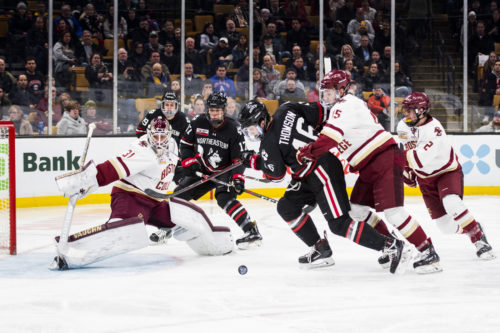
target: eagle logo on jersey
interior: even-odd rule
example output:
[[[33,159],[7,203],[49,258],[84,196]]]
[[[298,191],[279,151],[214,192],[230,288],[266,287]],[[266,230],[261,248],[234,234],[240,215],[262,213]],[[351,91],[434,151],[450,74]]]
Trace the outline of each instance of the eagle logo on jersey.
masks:
[[[434,131],[436,134],[436,136],[440,136],[442,135],[442,131],[439,127],[435,127]]]
[[[222,160],[218,152],[219,151],[216,151],[212,153],[208,159],[208,163],[215,169],[219,167],[219,164]]]

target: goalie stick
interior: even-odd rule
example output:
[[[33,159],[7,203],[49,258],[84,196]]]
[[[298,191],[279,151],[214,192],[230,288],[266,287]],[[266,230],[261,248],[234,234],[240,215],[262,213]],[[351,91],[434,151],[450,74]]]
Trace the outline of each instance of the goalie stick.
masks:
[[[78,196],[75,194],[70,196],[64,219],[60,237],[57,249],[59,254],[60,254],[67,245],[72,219]],[[87,135],[85,147],[79,162],[80,170],[84,165],[92,134],[96,126],[93,122],[89,126],[88,135]]]
[[[242,165],[242,160],[237,160],[236,162],[222,170],[209,176],[204,177],[198,181],[186,187],[181,189],[178,191],[171,194],[167,194],[161,193],[151,189],[145,189],[144,192],[149,196],[153,198],[160,199],[168,199],[176,196],[202,184],[238,167]]]

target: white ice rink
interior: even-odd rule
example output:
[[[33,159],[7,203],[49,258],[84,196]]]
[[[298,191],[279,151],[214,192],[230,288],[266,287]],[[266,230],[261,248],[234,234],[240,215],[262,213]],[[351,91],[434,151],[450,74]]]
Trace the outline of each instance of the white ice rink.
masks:
[[[444,236],[432,223],[420,198],[407,197],[407,206],[431,237],[442,260],[443,273],[419,276],[410,270],[403,275],[392,275],[380,268],[377,262],[378,253],[358,246],[329,233],[336,265],[318,270],[305,271],[298,269],[297,258],[308,250],[279,217],[273,204],[257,199],[242,200],[253,218],[257,220],[264,239],[262,247],[247,251],[237,251],[223,257],[201,257],[195,254],[183,243],[172,239],[167,245],[152,247],[106,260],[83,269],[53,272],[46,269],[55,253],[51,239],[60,232],[65,207],[18,209],[18,256],[0,256],[0,332],[229,332],[234,333],[303,332],[395,332],[399,333],[424,332],[500,332],[500,258],[487,262],[478,260],[473,246],[465,236]],[[483,226],[489,241],[500,255],[500,197],[466,197],[466,204]],[[109,213],[108,205],[77,206],[71,233],[105,222]],[[230,226],[235,237],[242,235],[240,229],[211,201],[199,202],[216,224]],[[323,230],[326,224],[316,209],[313,214],[318,227]],[[249,268],[246,275],[238,275],[238,266],[244,264]]]

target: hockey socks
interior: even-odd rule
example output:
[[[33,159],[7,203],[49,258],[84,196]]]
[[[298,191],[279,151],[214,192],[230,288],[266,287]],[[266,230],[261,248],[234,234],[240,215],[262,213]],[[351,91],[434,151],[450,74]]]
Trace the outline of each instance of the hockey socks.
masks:
[[[303,213],[298,217],[288,221],[286,221],[289,226],[296,235],[308,246],[313,246],[320,238],[319,234],[309,214]]]
[[[363,221],[359,222],[352,220],[347,214],[339,218],[329,222],[329,226],[332,232],[335,234],[348,239],[359,245],[378,251],[383,250],[386,242],[392,239],[392,237],[387,237],[380,234],[368,224]]]
[[[378,217],[376,213],[369,212],[369,214],[365,220],[367,224],[368,224],[373,228],[379,233],[385,236],[387,236],[391,237],[390,232],[387,227],[385,221]]]

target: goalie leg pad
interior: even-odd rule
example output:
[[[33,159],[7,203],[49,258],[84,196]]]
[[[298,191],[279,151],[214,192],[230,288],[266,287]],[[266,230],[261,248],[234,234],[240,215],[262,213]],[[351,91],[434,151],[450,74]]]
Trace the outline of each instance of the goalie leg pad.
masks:
[[[66,247],[62,249],[59,254],[63,256],[69,268],[76,268],[106,259],[110,257],[143,248],[148,246],[149,238],[144,222],[141,218],[136,217],[132,218],[110,222],[78,232],[70,236]],[[56,243],[60,240],[56,237]]]
[[[233,240],[229,227],[214,226],[203,210],[197,206],[189,202],[179,198],[174,197],[170,199],[170,209],[171,219],[176,225],[174,236],[177,240],[185,241],[192,250],[201,255],[221,255],[229,253],[233,250]]]

